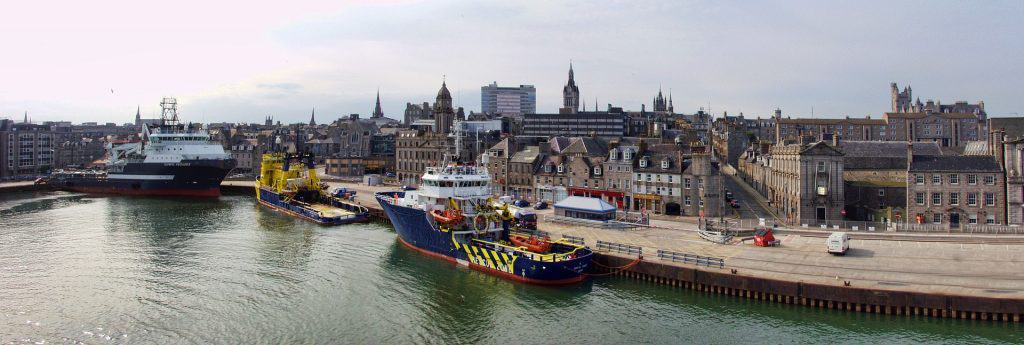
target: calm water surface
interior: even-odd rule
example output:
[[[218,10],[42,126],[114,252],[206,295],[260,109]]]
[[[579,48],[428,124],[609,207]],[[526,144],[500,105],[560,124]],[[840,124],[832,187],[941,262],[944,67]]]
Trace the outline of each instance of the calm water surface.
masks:
[[[705,295],[619,278],[600,278],[580,285],[556,288],[521,285],[424,257],[399,245],[388,225],[370,224],[325,228],[260,209],[249,196],[226,196],[216,200],[160,199],[85,196],[79,194],[41,193],[0,195],[0,343],[336,343],[369,344],[414,343],[552,344],[717,343],[956,343],[971,344],[1024,342],[1022,326],[983,322],[919,319],[838,312]]]

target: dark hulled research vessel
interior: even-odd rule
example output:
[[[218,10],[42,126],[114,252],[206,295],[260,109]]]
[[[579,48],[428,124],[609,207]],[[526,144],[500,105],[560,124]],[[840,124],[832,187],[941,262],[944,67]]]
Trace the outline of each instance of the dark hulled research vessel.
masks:
[[[51,176],[48,183],[56,188],[78,192],[135,195],[215,197],[220,196],[220,184],[226,176],[236,165],[236,161],[218,143],[212,143],[206,130],[193,128],[180,123],[177,113],[177,101],[173,98],[166,98],[160,103],[163,109],[159,125],[142,125],[141,140],[108,144],[106,169],[102,170],[57,170]]]

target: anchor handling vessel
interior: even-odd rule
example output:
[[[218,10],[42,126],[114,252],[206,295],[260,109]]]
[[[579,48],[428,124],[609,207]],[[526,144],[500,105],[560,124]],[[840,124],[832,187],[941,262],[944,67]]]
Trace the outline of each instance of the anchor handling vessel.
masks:
[[[107,162],[105,170],[58,170],[53,172],[46,182],[50,185],[60,189],[78,192],[131,195],[166,196],[219,197],[221,180],[236,166],[236,160],[226,153],[220,144],[212,141],[206,130],[181,123],[178,118],[176,98],[164,98],[161,103],[162,113],[159,124],[142,124],[140,139],[111,143],[107,147]]]
[[[481,166],[454,163],[458,154],[446,155],[441,167],[427,167],[418,190],[375,193],[375,197],[391,221],[401,243],[424,254],[516,281],[545,285],[568,284],[582,281],[593,257],[593,253],[588,247],[561,240],[555,241],[520,228],[508,206],[497,204],[491,199],[489,183],[491,178],[486,169],[486,155]],[[461,147],[459,133],[456,131],[456,147]]]
[[[255,183],[256,197],[260,204],[268,208],[302,219],[325,225],[338,225],[369,221],[369,211],[366,207],[352,203],[342,193],[332,194],[326,193],[326,185],[319,180],[315,170],[314,157],[310,154],[297,154],[270,153],[262,155],[261,172]]]

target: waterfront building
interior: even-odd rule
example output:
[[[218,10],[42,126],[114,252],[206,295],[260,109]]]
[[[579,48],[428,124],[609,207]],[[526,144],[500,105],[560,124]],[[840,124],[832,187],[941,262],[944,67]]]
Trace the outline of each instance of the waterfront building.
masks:
[[[693,147],[691,153],[686,154],[675,144],[649,145],[646,150],[640,153],[634,175],[632,192],[633,210],[670,215],[717,217],[722,216],[722,190],[721,177],[717,168],[712,165],[710,157],[702,147]]]
[[[845,208],[844,220],[877,222],[900,221],[905,220],[907,187],[906,182],[908,142],[858,141],[841,141],[833,145],[843,153],[843,177]],[[914,152],[924,155],[941,155],[941,150],[937,143],[931,142],[912,142]]]
[[[606,144],[601,139],[586,137],[553,137],[545,144],[541,145],[543,156],[540,166],[534,178],[535,195],[540,200],[556,202],[568,197],[571,189],[578,192],[582,188],[588,189],[596,184],[600,185],[600,174],[594,175],[594,167],[599,166],[606,155]]]
[[[1007,225],[1024,225],[1024,175],[1024,136],[1024,118],[990,118],[989,121],[988,152],[993,153],[1005,173],[1006,181],[1006,203]]]
[[[776,145],[770,147],[767,155],[763,161],[764,190],[765,196],[777,214],[791,224],[824,224],[842,219],[842,210],[845,205],[843,182],[842,178],[844,170],[843,153],[824,141],[808,142],[807,143]]]
[[[957,229],[963,224],[1003,224],[1006,220],[1005,185],[1004,174],[994,156],[946,156],[924,155],[916,153],[913,147],[908,147],[907,197],[908,221],[918,224],[933,224]]]
[[[492,115],[513,116],[517,116],[529,113],[536,113],[536,88],[532,85],[520,85],[517,87],[499,87],[495,81],[492,84],[481,87],[481,108],[483,113]]]
[[[644,151],[647,145],[642,139],[625,137],[611,141],[609,144],[610,148],[608,153],[608,157],[605,161],[603,169],[603,175],[605,179],[605,188],[609,191],[615,192],[617,191],[622,195],[608,194],[608,202],[614,205],[620,209],[627,210],[631,209],[633,204],[632,200],[633,172],[635,168],[638,157],[638,153]]]
[[[24,120],[20,123],[16,123],[12,120],[6,119],[0,119],[0,178],[6,178],[20,176],[33,176],[47,173],[54,165],[54,141],[56,133],[48,126],[30,123],[26,114]]]
[[[396,173],[399,182],[408,185],[418,185],[426,167],[441,165],[444,149],[448,142],[448,135],[429,131],[413,130],[399,130],[396,139]]]

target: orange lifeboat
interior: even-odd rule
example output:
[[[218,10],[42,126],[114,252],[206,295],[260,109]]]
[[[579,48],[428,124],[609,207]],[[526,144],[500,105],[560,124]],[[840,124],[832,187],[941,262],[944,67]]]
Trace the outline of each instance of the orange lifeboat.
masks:
[[[546,239],[539,239],[535,236],[528,237],[519,235],[510,235],[509,240],[517,246],[524,247],[531,252],[540,253],[546,253],[551,249],[552,243]]]
[[[429,213],[437,222],[442,224],[449,225],[457,224],[463,221],[464,217],[461,211],[457,210],[433,210]]]

